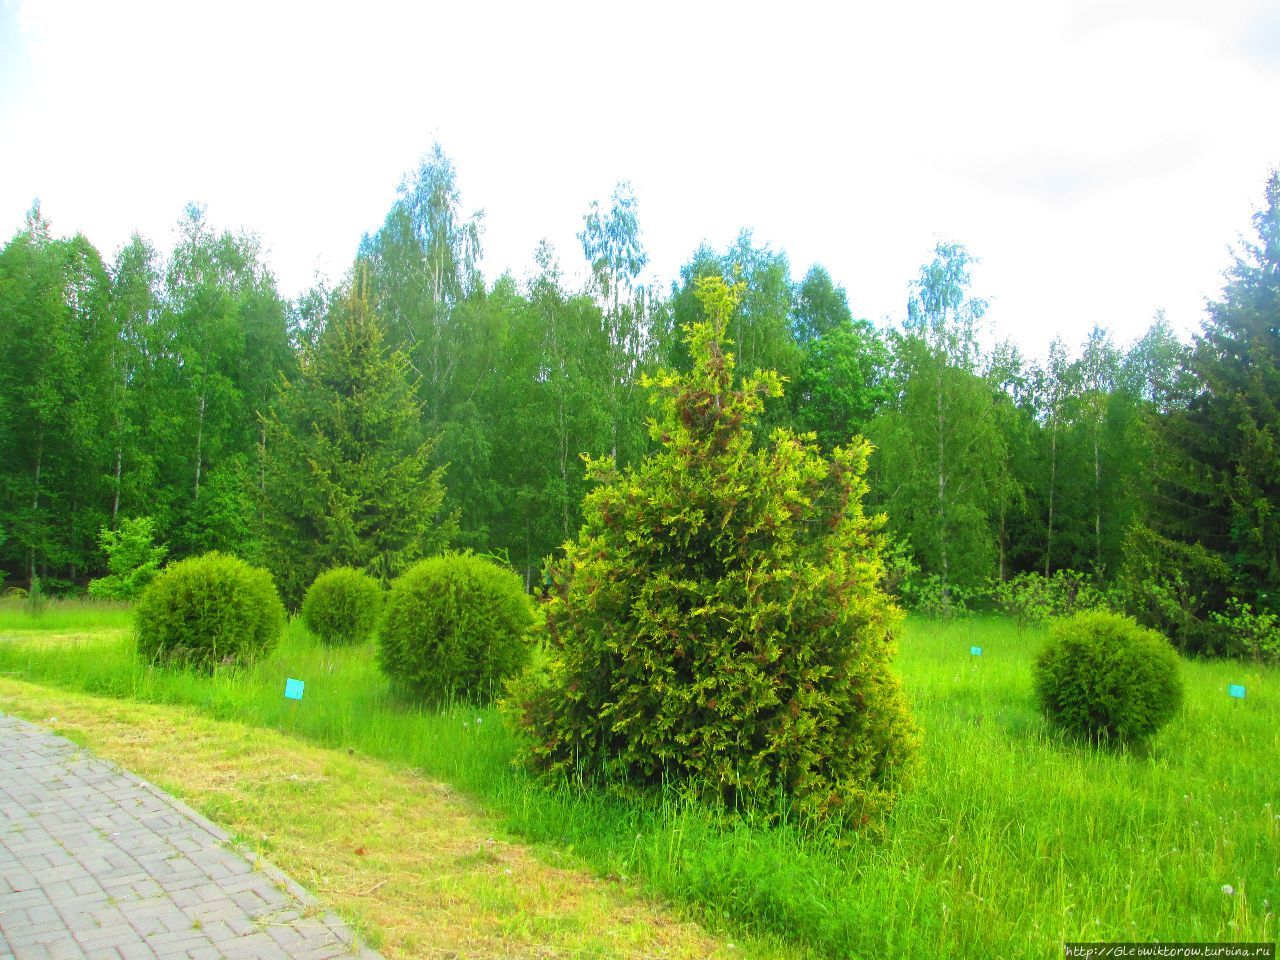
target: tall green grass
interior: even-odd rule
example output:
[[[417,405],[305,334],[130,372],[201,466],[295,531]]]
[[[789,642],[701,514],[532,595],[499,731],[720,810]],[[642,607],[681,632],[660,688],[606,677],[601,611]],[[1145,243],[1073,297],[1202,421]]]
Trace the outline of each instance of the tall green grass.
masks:
[[[395,700],[377,671],[371,647],[333,650],[320,646],[295,623],[271,658],[251,670],[208,677],[142,666],[128,636],[63,643],[0,642],[0,672],[37,682],[104,695],[195,706],[216,717],[290,731],[312,740],[422,769],[481,799],[517,835],[552,850],[573,850],[604,873],[635,877],[716,927],[778,934],[822,957],[1060,957],[1064,940],[1273,940],[1280,897],[1280,679],[1277,670],[1229,663],[1185,663],[1187,702],[1182,714],[1142,753],[1097,751],[1050,735],[1031,702],[1031,660],[1045,636],[993,618],[946,625],[909,621],[898,666],[925,732],[923,772],[880,834],[844,836],[739,821],[724,823],[673,795],[632,798],[540,783],[511,765],[515,742],[495,711],[458,707],[427,711]],[[282,698],[287,676],[307,682],[300,704]],[[1245,683],[1246,700],[1228,698],[1227,683]]]
[[[125,629],[132,625],[132,608],[130,604],[111,601],[74,598],[37,598],[0,600],[0,640],[6,632],[51,631],[71,631],[82,632],[103,629]]]

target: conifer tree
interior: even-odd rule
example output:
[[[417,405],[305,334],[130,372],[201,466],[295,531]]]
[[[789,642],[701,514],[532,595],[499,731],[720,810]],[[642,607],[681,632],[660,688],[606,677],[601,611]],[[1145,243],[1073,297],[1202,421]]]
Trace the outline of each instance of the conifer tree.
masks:
[[[913,755],[916,733],[890,665],[900,614],[883,591],[878,521],[862,514],[868,444],[860,439],[822,459],[813,435],[776,429],[765,444],[752,438],[766,399],[782,396],[781,377],[769,370],[734,383],[734,356],[726,351],[725,332],[737,291],[713,276],[697,280],[697,292],[708,319],[686,328],[692,371],[644,378],[658,415],[649,422],[656,453],[620,472],[610,458],[588,459],[588,473],[599,485],[584,498],[584,523],[555,572],[547,614],[553,654],[546,675],[533,674],[513,690],[510,706],[528,735],[525,758],[533,766],[591,777],[621,777],[642,783],[679,782],[712,799],[773,809],[780,798],[804,816],[832,816],[859,824],[887,809]]]
[[[1247,243],[1228,274],[1221,299],[1212,304],[1189,360],[1190,393],[1167,421],[1166,441],[1173,454],[1159,485],[1165,505],[1160,525],[1183,542],[1197,543],[1216,554],[1231,567],[1237,593],[1264,608],[1280,609],[1280,214],[1280,170],[1270,175],[1265,190],[1265,205],[1253,217],[1258,240]]]
[[[429,467],[434,441],[421,436],[422,414],[406,355],[385,345],[383,325],[368,304],[364,272],[358,271],[347,296],[333,306],[315,345],[303,358],[297,380],[283,382],[275,405],[265,424],[264,481],[268,560],[287,603],[294,608],[317,573],[339,565],[361,568],[386,580],[397,575],[414,561],[448,544],[455,519],[441,516],[444,495],[443,468]]]

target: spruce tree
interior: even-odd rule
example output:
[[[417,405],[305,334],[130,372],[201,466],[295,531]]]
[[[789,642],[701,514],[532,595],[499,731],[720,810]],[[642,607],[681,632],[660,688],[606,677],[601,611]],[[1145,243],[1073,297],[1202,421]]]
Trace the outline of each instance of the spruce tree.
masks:
[[[305,353],[297,379],[283,381],[277,400],[265,422],[263,487],[268,559],[287,605],[296,608],[305,590],[320,572],[336,566],[354,566],[386,580],[398,575],[414,561],[447,545],[456,522],[443,514],[443,468],[430,468],[434,440],[422,437],[422,414],[407,356],[386,346],[383,325],[368,304],[364,273],[359,270],[346,296],[333,305],[314,347]]]
[[[777,428],[765,444],[752,438],[766,400],[782,396],[781,378],[771,370],[734,382],[735,362],[724,337],[737,292],[717,276],[697,279],[697,293],[708,319],[685,328],[692,370],[643,379],[658,414],[648,424],[656,453],[620,472],[611,459],[587,459],[589,474],[598,484],[583,501],[584,524],[554,571],[547,612],[551,644],[550,666],[514,687],[508,705],[527,735],[524,756],[529,765],[589,778],[678,783],[718,802],[776,812],[779,802],[804,816],[834,817],[858,824],[887,810],[915,751],[916,732],[890,664],[901,614],[883,591],[878,520],[862,513],[868,444],[860,439],[822,459],[814,436]]]
[[[1218,555],[1230,566],[1238,595],[1265,608],[1280,610],[1280,311],[1280,174],[1277,170],[1267,181],[1264,207],[1253,217],[1258,239],[1246,245],[1230,272],[1221,299],[1209,305],[1209,316],[1195,342],[1189,365],[1191,375],[1190,394],[1166,422],[1165,441],[1174,455],[1166,465],[1159,489],[1165,507],[1159,519],[1165,530],[1184,542],[1197,543]]]

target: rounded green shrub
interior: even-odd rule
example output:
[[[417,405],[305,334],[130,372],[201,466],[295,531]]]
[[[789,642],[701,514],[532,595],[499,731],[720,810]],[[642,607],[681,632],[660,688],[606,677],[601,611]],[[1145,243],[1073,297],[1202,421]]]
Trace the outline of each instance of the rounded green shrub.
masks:
[[[302,620],[307,629],[328,645],[360,644],[368,640],[374,632],[384,597],[383,590],[376,580],[362,571],[348,567],[338,567],[320,574],[308,589],[301,607]]]
[[[395,687],[411,696],[438,701],[457,697],[484,704],[492,700],[503,680],[521,669],[528,660],[534,623],[533,605],[516,574],[486,559],[471,554],[446,554],[418,562],[395,581],[386,602],[379,630],[379,665]]]
[[[1064,731],[1097,742],[1137,743],[1153,735],[1174,716],[1182,704],[1183,690],[1177,654],[1165,637],[1128,617],[1096,609],[1054,622],[1051,628],[1051,638],[1034,663],[1034,685],[1037,699],[1050,722]]]
[[[214,552],[171,564],[162,570],[144,590],[135,611],[138,652],[145,660],[208,669],[224,665],[246,665],[265,655],[278,641],[284,625],[285,613],[270,573],[232,556]]]

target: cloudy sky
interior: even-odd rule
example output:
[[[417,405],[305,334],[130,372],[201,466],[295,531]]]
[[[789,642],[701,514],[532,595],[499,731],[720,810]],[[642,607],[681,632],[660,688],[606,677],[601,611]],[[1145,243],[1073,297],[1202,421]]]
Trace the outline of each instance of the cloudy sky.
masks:
[[[1110,326],[1122,342],[1140,334],[1160,307],[1183,332],[1195,329],[1280,157],[1280,5],[1252,0],[1087,0],[861,3],[490,3],[77,2],[73,0],[0,0],[0,235],[11,236],[36,196],[57,233],[83,232],[109,257],[136,229],[165,249],[187,201],[203,202],[214,225],[259,233],[284,292],[294,296],[320,273],[336,279],[348,265],[361,235],[381,223],[400,179],[437,138],[456,163],[465,206],[485,209],[485,273],[527,274],[538,239],[550,238],[570,272],[578,268],[581,215],[622,178],[634,183],[654,278],[667,283],[702,240],[724,247],[743,228],[790,257],[796,277],[820,261],[847,290],[855,313],[879,321],[900,319],[908,285],[939,239],[963,241],[980,260],[974,291],[992,299],[991,330],[1039,354],[1055,333],[1077,343],[1094,323]]]

